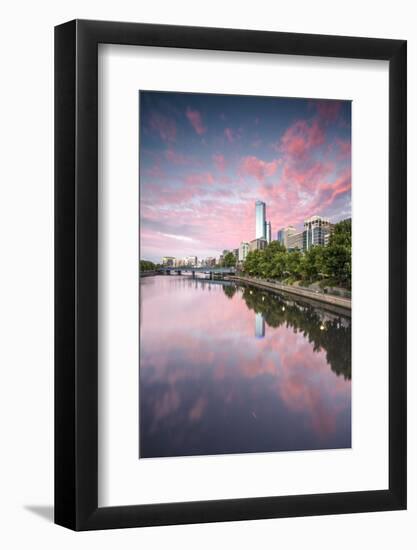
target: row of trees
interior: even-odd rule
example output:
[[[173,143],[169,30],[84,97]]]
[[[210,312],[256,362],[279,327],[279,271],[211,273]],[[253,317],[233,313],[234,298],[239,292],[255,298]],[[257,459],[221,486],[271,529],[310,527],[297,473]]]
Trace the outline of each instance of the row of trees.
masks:
[[[266,249],[249,252],[243,266],[243,271],[251,276],[281,280],[286,280],[290,282],[299,281],[309,284],[318,281],[329,286],[339,286],[350,289],[351,285],[351,220],[345,220],[335,225],[327,246],[314,246],[304,253],[297,251],[287,251],[283,245],[277,241],[270,242]]]
[[[145,260],[140,260],[140,270],[141,272],[150,271],[154,271],[157,266],[153,262]]]

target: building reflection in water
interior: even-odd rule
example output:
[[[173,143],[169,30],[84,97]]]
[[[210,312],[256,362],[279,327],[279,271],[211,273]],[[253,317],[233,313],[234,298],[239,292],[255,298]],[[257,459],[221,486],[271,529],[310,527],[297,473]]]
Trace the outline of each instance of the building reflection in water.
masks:
[[[260,313],[255,313],[255,337],[258,338],[264,338],[265,336],[265,321],[263,315]]]

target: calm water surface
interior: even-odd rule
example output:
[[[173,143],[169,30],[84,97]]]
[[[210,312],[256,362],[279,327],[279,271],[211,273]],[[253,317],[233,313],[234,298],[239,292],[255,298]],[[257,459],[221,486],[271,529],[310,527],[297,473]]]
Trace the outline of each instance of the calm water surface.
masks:
[[[158,276],[141,279],[140,370],[140,458],[300,450],[351,447],[351,319],[288,297],[249,287],[182,276]]]

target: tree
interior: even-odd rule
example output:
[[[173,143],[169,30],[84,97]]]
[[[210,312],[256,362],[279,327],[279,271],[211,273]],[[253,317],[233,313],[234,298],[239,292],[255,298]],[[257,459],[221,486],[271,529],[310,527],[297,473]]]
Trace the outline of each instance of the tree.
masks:
[[[280,280],[286,277],[290,277],[298,280],[302,278],[310,282],[321,281],[326,285],[339,285],[349,289],[351,285],[351,220],[345,220],[334,225],[333,230],[330,236],[328,246],[314,246],[304,253],[298,250],[288,251],[279,241],[273,241],[263,250],[257,250],[249,252],[243,265],[243,272],[251,276],[265,278],[272,278]],[[226,253],[225,258],[232,253]]]
[[[247,256],[243,268],[244,272],[252,276],[260,276],[260,267],[262,251],[258,250],[254,251],[250,251]]]
[[[286,258],[286,273],[291,276],[297,279],[300,278],[302,267],[302,255],[300,251],[296,250],[287,253]]]
[[[140,260],[140,271],[144,271],[143,272],[147,271],[151,271],[155,270],[155,265],[153,262],[145,260]]]
[[[234,267],[236,264],[236,258],[235,254],[229,251],[224,254],[222,264],[223,267]]]
[[[284,245],[278,241],[272,241],[272,242],[268,244],[268,245],[264,251],[265,256],[268,260],[268,261],[272,260],[274,256],[278,253],[285,253],[286,249]]]
[[[270,277],[278,280],[282,279],[285,273],[286,269],[287,260],[286,258],[287,254],[284,249],[284,251],[280,251],[276,252],[272,258]]]
[[[312,246],[305,254],[303,258],[302,266],[302,270],[301,270],[303,278],[304,278],[311,282],[315,280],[320,279],[326,269],[325,262],[325,248],[321,246]]]
[[[329,240],[329,244],[325,250],[325,259],[324,261],[326,273],[334,282],[347,288],[351,288],[351,220],[344,220],[335,225]]]

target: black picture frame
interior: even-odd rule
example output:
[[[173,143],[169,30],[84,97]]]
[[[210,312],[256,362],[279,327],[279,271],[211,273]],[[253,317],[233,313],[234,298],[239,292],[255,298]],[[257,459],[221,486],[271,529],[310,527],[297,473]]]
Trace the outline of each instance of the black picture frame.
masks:
[[[394,510],[406,509],[406,162],[406,41],[214,28],[205,28],[97,21],[74,20],[55,27],[55,523],[76,530],[86,530],[208,522]],[[98,283],[98,43],[196,49],[380,60],[389,61],[389,476],[389,488],[385,490],[238,499],[110,507],[98,507]]]

